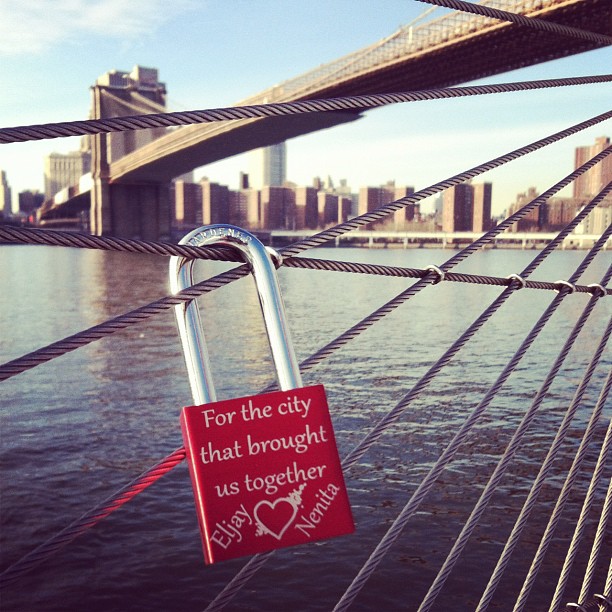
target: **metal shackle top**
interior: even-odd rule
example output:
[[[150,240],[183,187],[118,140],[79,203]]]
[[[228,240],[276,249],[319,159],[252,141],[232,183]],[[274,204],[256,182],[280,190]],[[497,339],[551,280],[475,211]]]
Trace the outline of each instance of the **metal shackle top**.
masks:
[[[302,386],[301,376],[291,341],[275,266],[267,249],[255,236],[240,228],[229,225],[220,224],[201,227],[191,232],[181,239],[180,244],[195,246],[223,245],[238,250],[250,266],[254,277],[280,389],[287,390]],[[194,299],[174,307],[194,403],[199,404],[214,402],[216,398],[199,310]],[[193,285],[193,266],[195,260],[173,255],[170,259],[169,270],[171,292],[175,294]]]

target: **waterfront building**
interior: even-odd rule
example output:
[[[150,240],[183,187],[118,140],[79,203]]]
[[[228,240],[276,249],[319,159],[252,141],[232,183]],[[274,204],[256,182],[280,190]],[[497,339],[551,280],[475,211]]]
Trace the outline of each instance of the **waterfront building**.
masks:
[[[200,181],[201,197],[202,225],[236,222],[236,224],[243,223],[246,218],[246,207],[237,206],[233,211],[230,205],[230,189],[226,186],[211,182],[206,177]],[[232,217],[236,221],[229,221]]]
[[[318,226],[318,201],[317,188],[305,186],[295,188],[295,204],[296,208],[295,229],[316,229]]]
[[[240,171],[239,176],[239,190],[244,190],[249,189],[250,185],[249,176],[249,174]]]
[[[19,212],[29,214],[42,205],[44,201],[44,195],[37,190],[33,191],[29,190],[18,193]]]
[[[258,225],[253,226],[249,224],[249,190],[244,190],[234,191],[232,190],[228,192],[229,217],[231,224],[246,228],[247,226],[251,229],[258,229]]]
[[[593,235],[602,234],[612,223],[612,203],[608,200],[593,209],[589,215],[578,225],[575,231],[576,234],[586,234]]]
[[[584,198],[591,199],[599,193],[612,179],[612,156],[608,155],[607,157],[576,179],[573,184],[575,198]],[[575,149],[575,163],[574,168],[577,168],[602,151],[610,145],[610,137],[600,137],[595,139],[595,143],[592,145],[579,147]],[[612,200],[612,196],[608,195],[606,200]]]
[[[261,194],[259,190],[249,189],[242,195],[246,200],[247,218],[246,227],[254,229],[261,228],[262,211],[261,200]]]
[[[416,216],[418,217],[420,208],[418,204],[410,203],[393,213],[392,222],[395,230],[401,230],[406,229],[407,223],[413,222]],[[395,187],[394,183],[390,182],[383,190],[383,199],[387,201],[382,203],[387,203],[407,197],[414,193],[414,187]]]
[[[81,177],[85,174],[91,171],[91,155],[89,151],[83,150],[63,154],[55,152],[50,154],[44,158],[44,192],[45,198],[51,198],[64,188],[74,186],[78,184]]]
[[[289,187],[271,186],[264,186],[261,190],[261,216],[262,228],[267,229],[295,229],[295,193],[293,189]]]
[[[201,197],[201,187],[197,184],[177,179],[174,183],[174,213],[175,223],[179,226],[196,226],[200,224],[202,220]]]
[[[551,232],[560,230],[574,219],[578,211],[588,200],[584,198],[564,197],[554,197],[541,204],[512,226],[511,231],[518,232]],[[518,194],[515,202],[510,207],[508,212],[509,216],[515,213],[538,197],[539,193],[535,187],[530,187],[528,192]]]
[[[338,197],[338,214],[337,223],[343,223],[353,216],[352,214],[354,203],[352,197],[340,195]]]
[[[228,195],[228,206],[230,223],[253,230],[262,229],[261,195],[259,191],[251,188],[250,179],[250,175],[243,172],[239,172],[238,191],[229,190]]]
[[[473,209],[472,232],[484,233],[491,228],[491,213],[492,191],[492,185],[490,182],[473,184]]]
[[[386,184],[378,187],[362,187],[359,192],[358,207],[358,214],[361,215],[376,209],[381,206],[412,194],[414,191],[414,187],[397,187],[394,181],[390,181]],[[405,222],[412,221],[419,210],[418,206],[410,204],[405,207],[395,212],[391,218],[390,222],[394,229],[400,230],[405,229]],[[368,224],[369,230],[377,224]]]
[[[538,231],[543,219],[543,207],[539,206],[532,210],[520,220],[512,225],[511,231],[515,232]],[[532,186],[525,192],[518,194],[515,202],[509,206],[508,216],[511,216],[533,200],[538,197],[539,193],[536,188]]]
[[[317,196],[318,226],[323,228],[329,226],[337,224],[339,215],[339,195],[325,191],[318,191]]]
[[[341,196],[349,199],[351,203],[351,210],[349,214],[349,218],[358,215],[358,194],[353,193],[346,179],[340,179],[340,183],[338,187],[335,188],[334,192]]]
[[[553,197],[548,200],[543,207],[540,224],[540,231],[557,231],[562,229],[574,219],[578,211],[582,206],[585,201],[581,198],[575,198],[571,197],[567,198],[557,197]]]
[[[376,209],[379,205],[380,199],[380,189],[376,187],[361,187],[359,191],[358,204],[358,215],[361,216]]]
[[[210,181],[205,177],[198,183],[181,180],[173,181],[174,203],[174,224],[179,227],[191,227],[222,223],[230,223],[230,191],[228,187]],[[245,216],[236,213],[236,219],[243,221]]]
[[[7,175],[5,171],[0,170],[0,211],[5,217],[9,217],[12,213],[12,192],[8,180]]]
[[[474,192],[472,185],[468,183],[463,183],[445,190],[443,196],[442,230],[445,232],[451,232],[472,231],[473,223],[473,214]]]

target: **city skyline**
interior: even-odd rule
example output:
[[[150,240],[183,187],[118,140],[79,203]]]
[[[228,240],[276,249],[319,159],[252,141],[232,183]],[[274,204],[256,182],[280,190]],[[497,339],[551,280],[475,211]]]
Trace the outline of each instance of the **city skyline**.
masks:
[[[252,230],[319,230],[342,223],[353,217],[373,211],[388,203],[410,196],[416,190],[411,186],[397,185],[392,181],[376,186],[364,186],[354,189],[343,180],[336,186],[329,177],[326,182],[315,176],[310,186],[297,185],[286,180],[281,186],[278,173],[271,172],[264,186],[250,184],[249,174],[241,173],[237,192],[205,177],[198,182],[186,180],[175,181],[171,196],[172,228],[184,231],[203,225],[228,223]],[[484,233],[500,220],[491,211],[493,183],[470,180],[445,190],[438,195],[434,211],[423,210],[420,202],[410,203],[380,221],[368,224],[365,229],[384,229],[388,231],[428,231]],[[571,196],[554,195],[512,226],[510,231],[547,232],[560,230],[572,221],[578,212],[612,181],[612,156],[607,156],[573,182]],[[581,224],[580,233],[595,234],[603,232],[610,222],[612,213],[612,200],[608,194]],[[599,137],[593,143],[575,148],[573,159],[575,170],[610,145],[610,137]],[[513,214],[540,195],[540,191],[531,185],[526,191],[517,194],[506,215]],[[269,170],[270,160],[274,158],[279,169],[285,166],[284,156],[276,148],[261,157],[260,163]]]
[[[5,35],[0,53],[6,57],[0,68],[0,84],[4,92],[0,105],[4,126],[86,118],[90,103],[89,88],[99,75],[112,69],[129,70],[136,64],[159,67],[160,79],[167,84],[170,110],[228,106],[273,84],[379,40],[430,9],[421,3],[390,0],[384,12],[367,3],[330,2],[309,3],[264,1],[246,4],[238,12],[212,4],[202,5],[192,2],[160,3],[157,12],[137,0],[125,8],[98,2],[97,23],[87,10],[88,2],[74,1],[74,13],[56,3],[55,11],[45,11],[45,27],[38,28],[43,16],[37,3],[7,1],[3,8],[0,33]],[[371,111],[358,122],[288,141],[287,180],[306,185],[313,176],[331,176],[354,185],[383,184],[391,179],[420,189],[449,176],[607,110],[606,95],[611,85],[596,85],[400,105]],[[533,185],[542,191],[572,170],[571,150],[612,131],[608,121],[543,150],[528,161],[517,161],[481,178],[496,185],[493,200],[494,215],[508,207],[518,193]],[[54,140],[0,146],[0,168],[6,171],[14,194],[27,189],[43,189],[43,157],[54,151],[65,153],[79,148],[77,139]],[[602,49],[479,81],[500,82],[603,73],[611,63],[612,50]],[[196,170],[196,179],[206,176],[236,188],[240,171],[249,171],[246,156],[237,156]],[[44,98],[32,96],[32,91],[45,91]],[[433,16],[449,13],[444,9],[435,9]]]
[[[171,223],[174,229],[219,223],[229,223],[254,230],[283,229],[322,229],[374,210],[385,204],[410,195],[415,191],[413,186],[397,185],[393,179],[384,184],[353,187],[343,178],[335,184],[329,175],[326,180],[314,176],[310,185],[298,185],[285,179],[286,147],[281,143],[252,153],[251,168],[259,178],[253,181],[250,174],[240,171],[237,190],[203,176],[197,182],[191,172],[173,181],[170,191]],[[397,231],[404,231],[415,225],[422,230],[427,225],[427,231],[440,230],[444,232],[465,231],[484,232],[502,218],[511,215],[541,193],[533,185],[517,195],[504,215],[495,215],[491,208],[493,183],[470,180],[437,194],[432,211],[422,208],[422,201],[403,208],[370,227],[381,226]],[[556,196],[530,214],[520,223],[514,226],[514,231],[548,231],[560,228],[570,222],[580,208],[597,194],[612,178],[612,156],[610,155],[571,184],[572,195]],[[55,190],[74,185],[90,162],[91,154],[82,140],[82,150],[66,155],[52,154],[45,159],[45,182],[47,195],[51,184]],[[574,151],[574,168],[578,167],[610,145],[610,137],[596,137],[595,142],[577,147]],[[25,191],[18,194],[19,212],[31,216],[33,209],[42,204],[44,195],[38,192]],[[587,220],[587,225],[603,229],[607,226],[610,215],[610,198],[608,197]],[[6,174],[0,170],[0,212],[11,196]],[[601,208],[599,216],[594,214]]]

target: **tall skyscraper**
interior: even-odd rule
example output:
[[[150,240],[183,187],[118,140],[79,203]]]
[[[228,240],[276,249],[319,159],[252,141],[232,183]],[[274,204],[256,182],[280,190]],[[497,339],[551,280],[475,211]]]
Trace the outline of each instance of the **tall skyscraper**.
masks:
[[[249,183],[252,188],[261,189],[268,186],[277,187],[282,187],[286,181],[286,143],[282,142],[271,146],[259,149],[251,153],[251,170],[249,173]]]
[[[73,186],[78,184],[80,177],[91,171],[91,157],[89,152],[85,151],[76,151],[66,154],[52,153],[44,158],[44,192],[46,198],[51,198],[64,188]]]
[[[12,214],[12,192],[10,186],[8,182],[7,176],[5,171],[0,170],[0,213],[2,213],[7,217]]]
[[[578,198],[591,199],[600,192],[602,188],[612,180],[612,155],[609,155],[574,181],[574,197]],[[610,146],[610,137],[600,137],[595,139],[594,145],[579,147],[575,149],[575,168],[577,168],[609,146]],[[609,195],[607,199],[612,199]]]

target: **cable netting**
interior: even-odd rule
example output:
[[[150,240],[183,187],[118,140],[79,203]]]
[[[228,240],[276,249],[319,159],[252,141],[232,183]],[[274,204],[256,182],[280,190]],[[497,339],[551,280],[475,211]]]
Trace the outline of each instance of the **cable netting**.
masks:
[[[419,420],[418,409],[435,411],[436,394],[474,344],[491,351],[495,374],[488,382],[474,381],[461,419],[425,463],[428,468],[402,483],[403,506],[379,530],[377,543],[352,564],[355,574],[338,597],[334,610],[345,610],[361,601],[370,606],[367,585],[385,565],[395,546],[412,529],[421,528],[432,498],[466,466],[465,454],[496,429],[490,406],[516,392],[522,409],[509,413],[498,447],[489,449],[477,484],[470,493],[461,530],[446,537],[448,545],[428,572],[419,610],[445,609],[444,590],[465,557],[491,519],[490,507],[506,488],[508,475],[519,469],[521,454],[534,431],[542,438],[543,454],[536,473],[521,475],[520,504],[510,511],[507,540],[497,543],[496,560],[473,608],[487,610],[511,567],[517,573],[516,550],[526,554],[522,542],[541,498],[550,486],[558,493],[529,568],[524,568],[524,583],[516,590],[515,611],[525,608],[570,499],[578,496],[581,508],[550,604],[550,610],[560,610],[569,591],[583,609],[602,609],[610,595],[610,576],[602,583],[602,559],[606,559],[605,535],[610,512],[609,467],[610,456],[609,395],[612,378],[608,342],[612,327],[609,311],[611,266],[594,282],[583,281],[594,261],[607,255],[612,235],[610,224],[568,277],[561,280],[530,279],[597,206],[609,201],[612,183],[607,183],[541,251],[537,251],[520,272],[486,275],[453,270],[473,255],[494,243],[495,238],[538,209],[557,193],[600,164],[608,163],[612,147],[606,148],[468,246],[458,250],[439,265],[411,267],[344,261],[300,254],[384,218],[394,212],[611,118],[612,110],[486,162],[403,198],[280,249],[284,274],[344,273],[365,275],[364,283],[382,277],[404,285],[393,296],[302,359],[299,370],[304,374],[328,359],[331,369],[340,352],[365,341],[371,328],[388,328],[390,318],[408,309],[406,303],[457,284],[469,291],[499,290],[494,299],[456,330],[455,339],[394,386],[393,408],[373,411],[343,445],[342,467],[347,479],[356,489],[372,465],[369,457],[385,453],[387,436]],[[7,381],[74,351],[143,323],[175,306],[209,294],[249,274],[248,266],[226,249],[197,247],[95,236],[68,232],[0,226],[0,239],[8,243],[53,246],[231,262],[240,264],[175,295],[165,296],[0,365],[0,381]],[[287,114],[344,109],[361,109],[391,103],[607,81],[610,76],[579,79],[396,94],[168,114],[0,130],[3,142],[169,125]],[[6,590],[183,462],[186,450],[180,447],[33,550],[10,563],[0,575],[0,585]],[[513,389],[512,381],[532,364],[534,352],[561,314],[569,319],[559,326],[555,355],[529,399]],[[552,299],[538,302],[535,321],[531,306],[524,306],[525,328],[516,332],[518,348],[497,353],[491,339],[502,345],[505,339],[498,331],[487,337],[488,347],[480,339],[500,319],[508,306],[533,293]],[[212,599],[206,610],[219,610],[231,604],[264,567],[283,565],[272,552],[249,559]],[[552,398],[564,405],[552,440],[535,427]],[[581,541],[592,538],[592,546],[578,593],[570,581]],[[589,359],[574,366],[571,358],[592,326],[597,340],[581,348]],[[580,435],[565,471],[558,466],[570,438]],[[575,392],[569,399],[557,389],[559,378],[573,381]],[[458,0],[423,0],[463,10],[467,8]],[[457,396],[463,392],[461,380],[454,380]],[[275,388],[273,383],[261,387],[263,392]],[[296,553],[301,571],[306,562]],[[563,35],[580,35],[566,28]],[[591,514],[599,513],[595,528]]]

